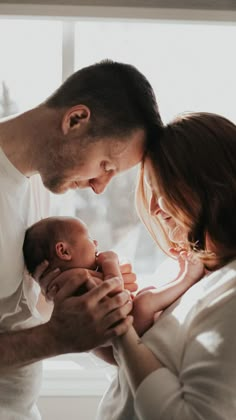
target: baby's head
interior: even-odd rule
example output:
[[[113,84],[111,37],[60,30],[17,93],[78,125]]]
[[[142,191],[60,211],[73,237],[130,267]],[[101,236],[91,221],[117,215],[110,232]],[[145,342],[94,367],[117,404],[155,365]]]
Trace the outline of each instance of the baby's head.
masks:
[[[24,258],[26,266],[30,274],[34,273],[36,267],[45,260],[49,260],[49,270],[59,267],[62,271],[71,268],[78,268],[97,269],[96,260],[97,242],[90,237],[86,225],[80,219],[69,217],[50,217],[41,220],[27,229],[25,236],[23,247]]]

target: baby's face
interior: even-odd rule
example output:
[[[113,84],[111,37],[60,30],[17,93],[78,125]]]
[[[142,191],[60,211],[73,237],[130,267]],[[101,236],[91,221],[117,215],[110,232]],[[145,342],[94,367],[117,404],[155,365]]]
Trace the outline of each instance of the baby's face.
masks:
[[[89,234],[87,226],[81,221],[76,219],[70,222],[73,224],[72,229],[72,233],[70,236],[71,252],[73,264],[75,266],[83,268],[93,269],[93,270],[97,268],[96,260],[97,246],[97,241],[92,239]]]

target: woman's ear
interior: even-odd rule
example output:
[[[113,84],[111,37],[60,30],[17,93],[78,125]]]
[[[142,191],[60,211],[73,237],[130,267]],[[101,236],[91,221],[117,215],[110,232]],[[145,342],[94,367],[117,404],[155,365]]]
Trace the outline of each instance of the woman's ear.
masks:
[[[62,242],[57,242],[55,246],[56,255],[57,255],[59,259],[66,261],[70,261],[72,258],[72,254],[71,256],[69,245],[65,242],[64,242],[60,241]]]
[[[62,130],[64,135],[68,134],[69,131],[76,129],[78,129],[82,124],[87,123],[90,119],[90,109],[85,105],[77,105],[67,110],[67,112],[63,115],[62,124]]]

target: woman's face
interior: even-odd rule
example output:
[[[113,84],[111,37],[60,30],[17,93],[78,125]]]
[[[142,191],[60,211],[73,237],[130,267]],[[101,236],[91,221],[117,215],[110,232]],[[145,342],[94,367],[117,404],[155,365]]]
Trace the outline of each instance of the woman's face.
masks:
[[[161,194],[158,188],[158,185],[155,174],[149,159],[146,159],[145,164],[144,170],[145,178],[145,183],[151,194],[149,204],[149,214],[154,217],[158,218],[167,234],[170,240],[174,242],[186,241],[187,237],[187,230],[182,221],[176,217],[171,210],[171,205],[167,201]]]

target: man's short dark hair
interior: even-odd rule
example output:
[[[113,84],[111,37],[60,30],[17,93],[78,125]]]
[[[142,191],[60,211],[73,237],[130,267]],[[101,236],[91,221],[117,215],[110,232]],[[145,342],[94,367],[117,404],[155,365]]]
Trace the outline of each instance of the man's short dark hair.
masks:
[[[122,137],[129,134],[135,129],[142,127],[145,131],[148,138],[153,131],[155,136],[162,124],[162,123],[153,89],[147,79],[134,66],[109,60],[105,60],[96,64],[80,69],[73,74],[47,99],[45,103],[48,107],[59,108],[69,108],[81,104],[87,105],[91,112],[91,122],[88,135],[94,138],[109,137]]]

